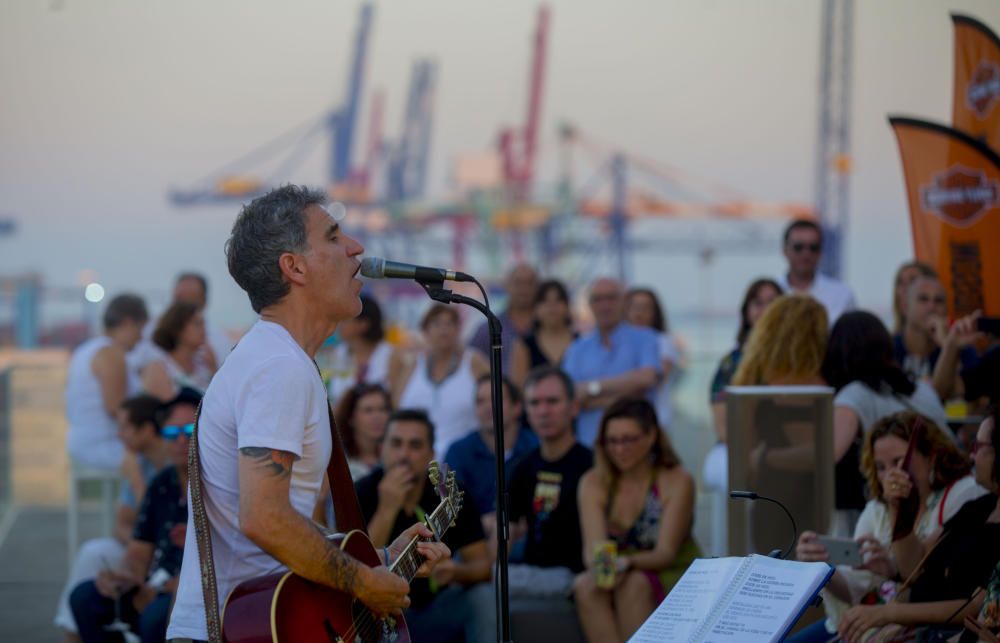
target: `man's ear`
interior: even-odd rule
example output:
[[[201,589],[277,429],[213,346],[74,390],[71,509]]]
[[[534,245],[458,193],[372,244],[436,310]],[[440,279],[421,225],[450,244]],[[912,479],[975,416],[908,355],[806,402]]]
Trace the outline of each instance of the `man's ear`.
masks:
[[[304,284],[306,271],[306,267],[302,256],[291,252],[286,252],[281,255],[278,260],[279,268],[284,276],[289,282],[301,285]]]

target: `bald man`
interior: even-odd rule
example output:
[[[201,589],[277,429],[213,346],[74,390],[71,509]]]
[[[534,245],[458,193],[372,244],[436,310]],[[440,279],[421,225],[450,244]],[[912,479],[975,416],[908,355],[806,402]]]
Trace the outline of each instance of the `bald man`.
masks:
[[[605,408],[621,397],[642,395],[650,399],[662,375],[657,334],[650,329],[632,326],[624,321],[624,286],[612,278],[599,278],[590,285],[589,304],[595,323],[594,330],[574,341],[566,352],[562,366],[576,383],[576,396],[581,410],[577,422],[577,440],[588,447],[592,447],[597,435],[601,416]]]
[[[506,310],[498,315],[502,328],[502,366],[504,373],[509,373],[511,357],[516,340],[532,331],[534,316],[534,299],[538,284],[538,276],[534,268],[526,264],[517,264],[505,276],[504,286],[508,296],[508,304]],[[484,319],[469,341],[469,346],[478,350],[488,357],[490,356],[490,343],[488,323]]]

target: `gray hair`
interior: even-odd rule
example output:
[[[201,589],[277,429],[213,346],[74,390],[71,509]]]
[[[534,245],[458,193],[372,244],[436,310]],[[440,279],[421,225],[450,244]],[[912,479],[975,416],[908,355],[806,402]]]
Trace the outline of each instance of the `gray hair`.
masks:
[[[328,199],[323,192],[302,186],[286,185],[272,190],[244,207],[236,219],[225,247],[229,272],[240,287],[248,293],[253,310],[258,313],[281,300],[291,289],[281,272],[278,261],[285,252],[302,253],[307,247],[307,236],[305,222],[305,209],[311,205],[325,205]]]

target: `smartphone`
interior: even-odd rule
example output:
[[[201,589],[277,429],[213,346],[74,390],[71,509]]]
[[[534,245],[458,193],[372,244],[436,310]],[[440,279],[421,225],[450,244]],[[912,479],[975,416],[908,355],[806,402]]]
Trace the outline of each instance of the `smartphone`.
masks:
[[[829,556],[828,562],[833,565],[846,565],[854,567],[862,565],[862,560],[859,543],[853,539],[829,536],[820,534],[817,537],[818,542],[826,548]]]
[[[1000,317],[979,317],[976,321],[976,327],[978,331],[996,336],[1000,336]]]

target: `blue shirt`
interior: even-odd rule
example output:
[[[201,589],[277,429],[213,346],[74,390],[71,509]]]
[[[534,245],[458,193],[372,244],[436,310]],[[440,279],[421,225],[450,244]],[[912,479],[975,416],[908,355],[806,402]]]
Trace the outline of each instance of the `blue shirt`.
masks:
[[[495,511],[496,501],[496,467],[494,454],[489,448],[478,431],[474,431],[451,445],[446,454],[445,460],[450,469],[455,472],[457,480],[467,493],[466,497],[472,504],[479,516]],[[515,444],[507,457],[508,465],[516,462],[540,445],[537,437],[529,429],[522,427],[519,431]]]
[[[610,333],[608,346],[603,343],[599,331],[595,330],[574,341],[568,349],[563,359],[562,367],[577,384],[621,375],[640,368],[651,367],[662,374],[657,333],[650,329],[637,327],[622,322]],[[588,448],[594,445],[604,409],[592,409],[579,413],[577,420],[577,440]],[[655,387],[647,391],[646,395],[652,404]]]

